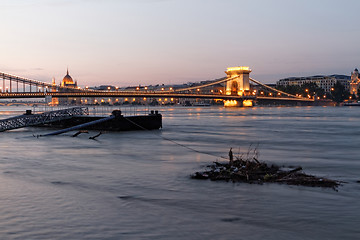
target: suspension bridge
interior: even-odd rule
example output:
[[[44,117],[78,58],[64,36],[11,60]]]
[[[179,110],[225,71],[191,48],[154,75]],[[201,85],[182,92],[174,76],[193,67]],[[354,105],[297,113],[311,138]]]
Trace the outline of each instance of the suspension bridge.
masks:
[[[49,83],[18,76],[2,72],[0,72],[0,99],[14,99],[37,98],[75,98],[79,99],[86,98],[125,98],[129,97],[138,98],[201,99],[217,99],[223,100],[225,106],[241,106],[251,104],[257,101],[288,102],[303,103],[308,104],[315,101],[313,98],[297,96],[281,91],[260,82],[250,77],[251,71],[249,67],[230,67],[225,72],[227,76],[219,80],[206,82],[205,84],[201,83],[194,83],[193,85],[180,88],[169,87],[167,90],[163,88],[150,90],[146,87],[142,88],[138,87],[134,90],[94,90],[71,86],[56,85],[55,82]]]

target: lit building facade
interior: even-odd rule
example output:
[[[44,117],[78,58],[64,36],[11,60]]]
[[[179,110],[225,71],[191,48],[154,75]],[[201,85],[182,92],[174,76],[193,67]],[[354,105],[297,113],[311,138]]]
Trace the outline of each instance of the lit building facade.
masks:
[[[336,83],[338,80],[345,88],[345,90],[350,90],[350,82],[351,78],[350,76],[342,75],[330,75],[326,76],[322,75],[316,75],[318,76],[302,77],[293,77],[282,79],[281,78],[278,82],[277,80],[277,85],[282,86],[302,86],[303,84],[310,83],[315,83],[318,87],[322,88],[326,92],[331,92],[331,89]]]
[[[353,71],[355,72],[352,72],[351,76],[350,87],[350,94],[356,94],[354,95],[358,96],[358,90],[360,86],[360,83],[359,72],[357,68]]]

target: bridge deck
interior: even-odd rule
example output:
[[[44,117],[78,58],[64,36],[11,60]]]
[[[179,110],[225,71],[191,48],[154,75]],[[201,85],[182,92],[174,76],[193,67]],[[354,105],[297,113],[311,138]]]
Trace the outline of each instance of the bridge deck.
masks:
[[[137,97],[170,98],[191,98],[212,99],[235,100],[250,100],[263,99],[285,101],[313,102],[313,99],[304,98],[276,97],[268,97],[248,95],[248,96],[231,95],[209,94],[191,94],[172,92],[139,92],[117,91],[93,91],[91,92],[71,92],[67,93],[57,92],[50,92],[46,93],[42,92],[32,93],[6,93],[0,94],[0,99],[3,98],[45,98],[46,96],[50,96],[59,98],[70,97],[82,97],[86,98],[95,97]]]
[[[62,98],[77,97],[81,98],[114,97],[126,97],[175,98],[190,98],[236,100],[267,100],[286,101],[309,102],[314,102],[314,100],[296,96],[279,90],[262,83],[250,77],[249,80],[267,90],[279,94],[279,96],[275,95],[272,97],[264,97],[266,96],[248,94],[240,96],[239,95],[207,94],[206,91],[200,93],[200,89],[206,88],[231,81],[235,80],[241,77],[242,71],[233,76],[212,81],[203,82],[182,88],[178,89],[169,88],[171,91],[162,91],[166,89],[151,91],[124,91],[120,90],[114,91],[106,91],[78,88],[66,87],[39,81],[2,72],[0,72],[0,79],[3,79],[3,84],[2,91],[0,88],[0,99],[27,98],[43,98],[47,97]],[[23,91],[19,91],[19,83],[23,83]],[[33,92],[32,87],[40,90]],[[9,81],[8,87],[6,87],[5,81]],[[12,86],[16,87],[16,92],[12,91],[14,90]],[[237,92],[242,89],[239,88]]]
[[[49,123],[61,120],[72,118],[73,116],[84,115],[88,115],[88,107],[75,107],[71,108],[54,111],[46,112],[40,114],[24,115],[14,117],[2,120],[0,120],[0,132],[8,130],[26,127],[31,126],[36,126],[36,125]]]

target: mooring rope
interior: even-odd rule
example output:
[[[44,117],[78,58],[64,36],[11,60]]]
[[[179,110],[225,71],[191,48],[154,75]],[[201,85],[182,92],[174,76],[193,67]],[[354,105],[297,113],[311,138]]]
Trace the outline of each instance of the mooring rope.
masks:
[[[221,156],[217,156],[217,155],[206,152],[200,151],[198,150],[185,145],[177,142],[173,140],[155,133],[155,132],[152,131],[134,122],[127,118],[125,118],[126,120],[135,125],[139,127],[144,130],[146,130],[152,133],[156,136],[165,140],[173,143],[177,145],[185,148],[194,152],[207,155],[214,157],[220,158],[228,160],[228,158]]]

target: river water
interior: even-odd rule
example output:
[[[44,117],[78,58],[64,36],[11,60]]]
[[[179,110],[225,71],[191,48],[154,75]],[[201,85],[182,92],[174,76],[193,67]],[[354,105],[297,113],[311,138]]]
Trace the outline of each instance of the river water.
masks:
[[[98,133],[82,134],[75,138],[69,133],[58,136],[37,138],[32,136],[47,133],[53,130],[40,128],[26,128],[0,133],[0,239],[310,239],[360,239],[360,173],[360,107],[274,107],[234,108],[212,107],[157,107],[163,115],[163,129],[152,131],[110,132],[102,135],[93,141],[87,138]],[[232,146],[235,154],[246,152],[251,144],[259,146],[260,160],[281,165],[302,166],[306,173],[326,177],[345,182],[337,190],[275,184],[255,184],[216,182],[189,179],[190,174],[203,169],[209,164],[226,156]],[[0,119],[21,113],[27,108],[21,107],[1,107]]]

